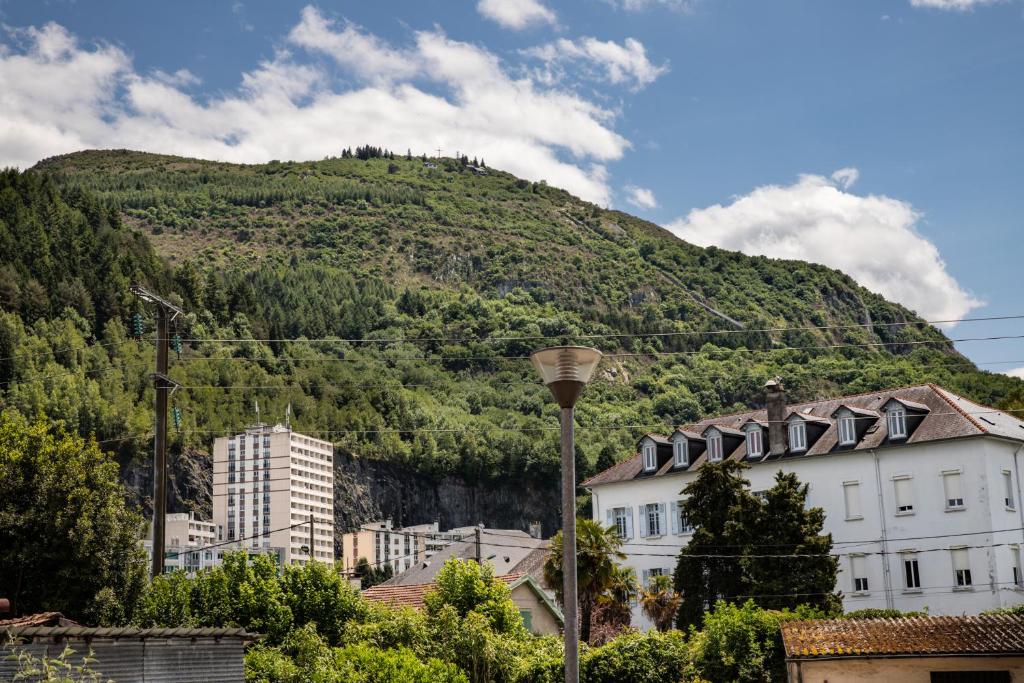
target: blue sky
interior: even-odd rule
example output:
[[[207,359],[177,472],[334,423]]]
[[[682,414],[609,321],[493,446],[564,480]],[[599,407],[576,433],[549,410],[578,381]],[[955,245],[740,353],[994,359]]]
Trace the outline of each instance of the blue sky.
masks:
[[[125,147],[237,161],[321,158],[365,141],[398,149],[462,151],[519,175],[566,187],[582,197],[648,218],[697,243],[826,263],[932,320],[1024,313],[1018,302],[1024,136],[1024,4],[1019,0],[574,0],[450,0],[403,2],[89,2],[0,0],[0,165],[29,166],[41,157],[92,147]],[[970,357],[997,371],[1024,367],[1024,344],[1019,340],[961,344]],[[954,338],[1021,333],[1024,323],[962,323],[949,331]]]

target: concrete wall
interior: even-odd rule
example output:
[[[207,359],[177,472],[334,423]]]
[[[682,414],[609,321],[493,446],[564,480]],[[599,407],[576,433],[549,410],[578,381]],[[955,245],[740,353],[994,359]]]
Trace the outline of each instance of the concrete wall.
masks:
[[[561,626],[546,604],[540,599],[532,589],[524,583],[516,587],[512,592],[512,600],[520,610],[529,610],[532,616],[531,631],[538,635],[556,635],[560,633]]]
[[[788,663],[789,683],[861,683],[885,681],[897,681],[901,683],[929,683],[931,671],[1011,671],[1011,682],[1024,681],[1024,657],[909,657],[905,658],[882,658],[815,660],[806,660]]]
[[[840,559],[837,589],[843,592],[845,610],[892,607],[902,610],[928,610],[932,615],[973,613],[1024,602],[1024,592],[1012,582],[1011,543],[1024,545],[1018,489],[1016,509],[1006,509],[1001,470],[1014,470],[1014,453],[1020,445],[984,436],[939,442],[882,448],[872,452],[858,451],[769,463],[754,463],[745,473],[753,491],[769,489],[777,471],[795,472],[801,481],[809,484],[808,504],[826,510],[825,532],[831,533]],[[639,537],[639,505],[669,502],[682,499],[681,490],[696,477],[696,472],[681,472],[593,488],[593,518],[604,525],[609,509],[623,506],[633,509],[634,536],[624,544],[627,562],[641,578],[644,569],[659,568],[671,575],[677,553],[689,540],[689,534],[672,534],[670,523],[661,537]],[[966,589],[956,589],[949,548],[957,545],[969,547],[973,585]],[[942,471],[960,469],[965,504],[962,510],[946,510]],[[896,514],[893,477],[911,475],[914,505],[912,514]],[[905,589],[902,552],[916,551],[919,563],[921,590]],[[864,552],[870,590],[854,593],[850,554]],[[859,483],[861,516],[850,519],[846,517],[843,482]],[[633,625],[647,630],[651,625],[639,608],[634,609]]]

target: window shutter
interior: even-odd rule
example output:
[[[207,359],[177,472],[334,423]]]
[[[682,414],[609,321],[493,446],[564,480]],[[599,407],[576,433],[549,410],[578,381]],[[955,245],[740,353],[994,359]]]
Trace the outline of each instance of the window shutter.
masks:
[[[611,507],[606,512],[606,519],[607,521],[606,526],[610,527],[615,526],[614,511]]]
[[[959,472],[949,472],[943,474],[943,482],[945,495],[946,499],[945,503],[946,507],[958,507],[963,505],[963,498],[961,476]]]
[[[650,577],[650,569],[642,569],[642,586],[647,587],[649,583]]]
[[[666,523],[666,510],[667,506],[666,503],[658,503],[658,529],[661,534],[665,534],[667,526]]]
[[[847,518],[854,518],[862,516],[860,502],[859,483],[853,482],[843,484]]]
[[[626,518],[626,539],[630,541],[633,537],[633,510],[631,506],[625,508]]]
[[[638,505],[639,517],[639,525],[640,537],[643,538],[647,536],[646,511],[646,505]]]
[[[679,524],[678,502],[673,500],[670,504],[670,517],[671,533],[676,534],[680,533]]]
[[[909,512],[913,510],[913,505],[911,483],[909,478],[894,479],[894,486],[897,512]]]

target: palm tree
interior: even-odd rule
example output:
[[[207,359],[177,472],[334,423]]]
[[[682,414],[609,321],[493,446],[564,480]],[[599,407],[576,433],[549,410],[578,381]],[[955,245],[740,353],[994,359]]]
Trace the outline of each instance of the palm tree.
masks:
[[[682,600],[682,596],[674,591],[671,578],[667,575],[659,575],[651,578],[647,587],[640,592],[640,602],[644,613],[654,624],[658,631],[666,631],[671,627]]]
[[[629,627],[631,620],[631,601],[637,592],[637,583],[635,571],[631,567],[617,566],[606,593],[599,598],[599,603],[603,609],[604,620],[616,626]]]
[[[577,519],[577,585],[580,619],[580,637],[583,642],[589,642],[592,615],[599,598],[606,593],[613,584],[619,571],[616,562],[624,560],[626,556],[621,551],[622,542],[615,530],[614,526],[606,528],[590,519]],[[555,589],[559,602],[564,604],[562,593],[562,535],[559,531],[551,540],[551,550],[543,568],[545,581]]]

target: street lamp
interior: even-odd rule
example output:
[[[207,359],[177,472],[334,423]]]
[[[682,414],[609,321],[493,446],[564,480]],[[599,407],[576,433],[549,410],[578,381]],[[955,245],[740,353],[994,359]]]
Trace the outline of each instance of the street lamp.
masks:
[[[590,347],[564,346],[543,349],[532,354],[531,361],[561,408],[562,513],[563,553],[563,603],[565,620],[564,637],[566,683],[578,683],[579,677],[578,605],[577,597],[576,534],[575,501],[574,405],[591,377],[603,354]]]

